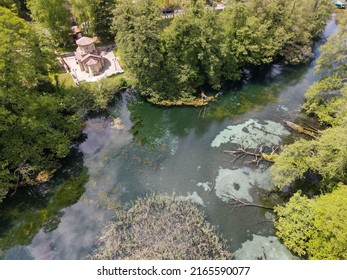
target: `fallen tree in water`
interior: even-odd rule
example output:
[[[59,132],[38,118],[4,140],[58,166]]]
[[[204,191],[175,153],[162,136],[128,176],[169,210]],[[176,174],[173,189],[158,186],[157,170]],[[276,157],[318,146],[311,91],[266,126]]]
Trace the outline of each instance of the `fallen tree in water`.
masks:
[[[168,100],[154,101],[150,99],[148,99],[148,101],[156,104],[156,105],[167,106],[167,107],[172,106],[181,106],[183,105],[187,106],[202,107],[207,105],[211,102],[216,101],[220,93],[218,93],[212,96],[207,96],[203,93],[202,92],[201,97],[193,98],[182,98],[175,100]]]
[[[274,157],[274,156],[277,151],[279,147],[278,146],[272,147],[270,147],[272,151],[271,152],[270,154],[264,152],[264,145],[261,145],[259,149],[257,150],[247,150],[247,146],[240,145],[239,149],[233,150],[225,150],[224,152],[232,155],[235,157],[233,161],[232,162],[236,161],[238,159],[242,159],[248,156],[252,157],[252,159],[247,163],[254,163],[258,166],[261,161],[267,161],[265,162],[273,163],[275,162]]]
[[[152,195],[145,198],[136,200],[128,211],[121,210],[117,210],[115,214],[116,220],[108,225],[98,240],[98,247],[92,254],[91,259],[177,259],[181,260],[186,259],[231,259],[232,255],[228,250],[224,240],[218,237],[214,228],[206,222],[202,213],[195,204],[179,197],[170,197],[166,195]]]
[[[311,137],[315,139],[318,139],[319,135],[321,135],[322,131],[310,126],[310,127],[302,125],[300,125],[290,121],[284,120],[284,123],[295,131],[299,133],[304,134]]]

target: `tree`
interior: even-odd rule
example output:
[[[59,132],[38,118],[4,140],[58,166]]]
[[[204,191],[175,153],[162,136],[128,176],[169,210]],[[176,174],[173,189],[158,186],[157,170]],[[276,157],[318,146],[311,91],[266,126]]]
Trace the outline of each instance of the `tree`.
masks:
[[[284,146],[282,151],[275,159],[275,163],[271,168],[271,172],[273,181],[280,189],[293,183],[297,180],[305,178],[305,176],[312,173],[320,176],[321,178],[320,186],[323,190],[329,188],[329,185],[335,186],[335,183],[341,181],[347,183],[347,137],[347,126],[338,127],[326,129],[318,140],[308,140],[302,139],[294,143],[287,146]]]
[[[293,251],[300,256],[308,256],[308,241],[311,237],[315,229],[313,223],[314,216],[313,211],[314,213],[313,201],[309,199],[305,196],[301,196],[301,192],[298,192],[292,196],[289,202],[284,205],[286,206],[277,206],[275,209],[275,213],[277,214],[277,218],[275,221],[275,226],[277,230],[277,236],[282,239],[284,243],[289,249]]]
[[[96,35],[102,39],[107,41],[113,39],[115,35],[112,31],[111,26],[112,26],[113,18],[113,10],[115,9],[116,1],[114,0],[96,0],[92,8],[93,12],[95,25],[94,28]]]
[[[31,13],[32,18],[37,22],[41,24],[51,35],[58,44],[66,43],[68,36],[69,32],[71,32],[70,13],[66,0],[28,0],[27,4],[29,9]]]
[[[13,12],[17,13],[18,11],[18,5],[19,5],[18,1],[12,0],[0,0],[0,6],[11,10]]]
[[[137,79],[139,88],[142,94],[149,97],[159,93],[165,94],[165,84],[162,80],[168,77],[166,70],[167,69],[162,51],[162,42],[160,36],[161,32],[160,27],[160,10],[155,0],[134,1],[128,0],[122,0],[116,7],[113,25],[113,29],[116,35],[116,41],[120,50],[124,55],[127,66]]]
[[[0,128],[1,133],[0,138],[1,155],[0,157],[1,175],[3,183],[3,195],[11,189],[23,184],[33,184],[38,183],[35,178],[41,170],[53,171],[60,165],[58,160],[65,157],[69,152],[69,148],[73,139],[77,137],[80,133],[83,123],[79,115],[74,113],[69,114],[65,111],[62,102],[53,95],[43,95],[33,91],[29,91],[22,88],[15,88],[8,90],[0,90],[0,98],[1,104],[0,108],[1,116],[4,118]]]
[[[337,39],[334,35],[322,48],[321,58],[318,59],[317,67],[317,71],[322,72],[324,76],[321,80],[311,86],[305,95],[307,99],[302,107],[307,113],[316,116],[320,122],[331,127],[326,129],[319,139],[310,141],[302,139],[290,145],[284,147],[280,155],[276,156],[275,163],[271,169],[274,183],[281,188],[291,184],[296,180],[301,179],[311,173],[318,175],[321,179],[319,186],[323,189],[327,189],[339,182],[347,183],[347,125],[346,121],[347,111],[347,86],[344,77],[346,72],[345,65],[338,63],[340,55],[338,50],[345,53],[345,40]],[[338,34],[342,36],[346,30],[347,15],[344,15],[341,19],[341,23]],[[333,61],[329,64],[329,56]]]
[[[81,27],[82,25],[84,33],[90,36],[92,36],[94,32],[95,26],[94,16],[93,11],[94,6],[99,1],[95,0],[68,0],[68,1],[70,5],[71,12],[74,18]]]
[[[52,65],[52,55],[51,50],[43,46],[39,40],[37,35],[29,24],[8,9],[0,7],[0,69],[1,73],[0,78],[0,83],[1,87],[6,88],[19,85],[28,88],[32,88],[38,85],[39,81],[48,71]]]
[[[275,163],[271,170],[274,182],[281,188],[291,184],[295,181],[299,182],[298,186],[302,188],[301,179],[310,174],[316,175],[319,179],[319,189],[323,194],[311,199],[301,195],[300,191],[291,198],[288,203],[275,209],[278,215],[278,220],[274,223],[278,231],[277,235],[282,238],[286,246],[301,256],[311,259],[347,259],[347,238],[346,233],[347,229],[345,221],[347,217],[347,142],[346,138],[347,132],[347,89],[345,78],[346,69],[344,64],[345,58],[345,39],[347,16],[342,15],[338,36],[333,35],[323,47],[321,56],[317,62],[317,71],[321,73],[323,78],[311,86],[305,95],[307,99],[302,107],[307,113],[316,116],[319,121],[328,126],[319,138],[311,141],[303,139],[284,147],[282,153],[275,158]]]
[[[121,0],[116,6],[113,27],[119,49],[123,52],[125,61],[131,71],[137,79],[140,91],[152,102],[162,104],[169,101],[194,99],[198,88],[208,84],[218,90],[224,80],[239,80],[242,76],[244,67],[255,66],[272,62],[279,57],[284,58],[287,63],[298,63],[307,62],[312,55],[312,39],[320,33],[329,15],[331,4],[329,0],[310,0],[308,5],[305,1],[271,0],[230,1],[223,12],[218,12],[206,6],[204,0],[172,1],[157,1],[151,0],[139,1]],[[162,19],[160,10],[167,6],[183,5],[183,12],[171,19]]]
[[[222,61],[219,47],[222,40],[221,34],[219,32],[218,28],[220,24],[217,14],[211,9],[207,9],[204,5],[204,1],[189,1],[184,10],[185,15],[174,18],[169,27],[164,30],[163,35],[166,53],[168,54],[168,59],[175,62],[177,71],[177,79],[182,85],[184,91],[194,93],[194,89],[208,83],[217,88],[220,88],[221,76],[221,71]]]
[[[330,0],[314,0],[304,1],[280,0],[276,1],[266,0],[254,1],[252,0],[247,3],[252,14],[263,24],[268,25],[264,37],[270,43],[264,45],[264,49],[265,53],[273,53],[273,57],[277,55],[282,56],[287,63],[294,64],[306,62],[312,57],[312,40],[317,37],[324,28],[326,22],[330,17],[333,6]],[[257,30],[256,25],[254,30]]]
[[[0,68],[2,75],[0,75],[0,113],[2,121],[0,127],[0,202],[11,189],[23,184],[36,183],[35,179],[39,172],[43,170],[54,171],[59,165],[58,159],[65,157],[68,153],[72,140],[78,136],[82,127],[82,121],[77,111],[66,111],[66,105],[63,101],[64,96],[54,95],[44,90],[43,81],[49,84],[48,71],[54,60],[50,53],[46,50],[29,24],[8,9],[0,7]]]
[[[327,42],[321,48],[321,54],[317,60],[316,73],[320,74],[324,77],[331,76],[345,78],[345,74],[347,70],[346,63],[347,52],[345,46],[346,46],[347,26],[347,17],[344,13],[339,15],[339,29],[338,33],[334,34],[329,37]]]
[[[254,1],[247,2],[247,4],[237,1],[232,1],[221,14],[221,27],[223,35],[223,41],[221,51],[225,62],[223,72],[226,79],[236,80],[241,78],[242,68],[251,65],[258,65],[271,62],[275,58],[279,51],[283,46],[281,35],[274,31],[274,25],[270,18],[266,17],[268,6],[261,9],[259,3],[253,7]],[[276,29],[282,30],[282,25]]]
[[[312,259],[347,259],[347,225],[345,221],[347,217],[347,186],[340,183],[337,185],[332,193],[324,194],[313,199],[301,196],[299,192],[294,195],[285,206],[278,206],[274,209],[279,218],[275,221],[275,226],[277,230],[277,234],[283,241],[286,246],[300,256]]]
[[[345,106],[347,99],[347,87],[343,79],[339,77],[334,76],[330,76],[320,80],[312,85],[311,85],[305,95],[306,99],[305,103],[302,105],[302,109],[308,114],[315,116],[322,124],[330,126],[342,125],[345,119],[347,106]]]

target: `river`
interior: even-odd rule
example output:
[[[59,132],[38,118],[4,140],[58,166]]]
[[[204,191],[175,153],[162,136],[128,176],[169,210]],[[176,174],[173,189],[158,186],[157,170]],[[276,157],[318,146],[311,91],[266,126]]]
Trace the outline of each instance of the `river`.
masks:
[[[318,77],[314,76],[314,60],[309,65],[293,66],[275,64],[252,73],[240,85],[223,90],[218,100],[203,108],[179,107],[168,108],[151,105],[130,92],[120,94],[108,111],[109,118],[98,116],[89,119],[85,129],[86,139],[64,163],[64,167],[57,174],[52,182],[35,187],[22,188],[12,197],[0,205],[0,256],[5,259],[84,259],[93,250],[97,237],[106,224],[112,220],[114,207],[127,207],[131,201],[152,192],[175,194],[197,202],[206,215],[206,219],[218,228],[218,232],[225,238],[236,259],[296,259],[280,242],[275,236],[272,220],[274,216],[271,210],[255,207],[235,205],[233,198],[258,204],[272,205],[281,200],[275,195],[268,196],[266,192],[272,188],[269,167],[265,164],[256,165],[242,160],[233,161],[232,157],[223,151],[235,149],[242,145],[256,149],[262,145],[273,146],[291,142],[300,137],[283,125],[283,119],[294,120],[300,117],[300,104],[307,89]],[[329,21],[324,32],[325,39],[337,30],[336,23]],[[72,194],[69,187],[81,183],[79,189]],[[318,48],[324,40],[315,45],[315,59],[319,54]]]

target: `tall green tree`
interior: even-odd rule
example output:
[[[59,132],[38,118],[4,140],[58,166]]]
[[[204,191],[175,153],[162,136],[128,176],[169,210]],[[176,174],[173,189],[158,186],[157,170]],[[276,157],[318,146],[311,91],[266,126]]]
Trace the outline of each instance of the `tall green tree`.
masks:
[[[95,27],[94,17],[93,10],[94,5],[97,3],[97,0],[68,0],[70,6],[71,12],[75,20],[77,21],[78,25],[82,26],[85,34],[91,36],[93,35]]]
[[[116,35],[116,41],[120,50],[123,52],[127,66],[136,77],[138,81],[138,86],[143,95],[150,97],[165,89],[163,81],[166,75],[165,68],[165,62],[162,50],[162,42],[160,36],[161,32],[160,25],[161,20],[160,15],[160,10],[155,0],[134,1],[128,0],[122,0],[116,7],[113,25],[113,29]]]
[[[287,204],[283,206],[279,206],[275,208],[278,218],[275,222],[275,226],[277,230],[277,234],[283,241],[286,246],[294,252],[305,258],[324,260],[322,259],[343,260],[347,258],[347,225],[345,221],[347,218],[347,186],[342,184],[338,184],[332,193],[324,194],[313,199],[310,199],[297,193],[293,196]]]
[[[319,187],[325,189],[329,189],[338,182],[342,182],[347,184],[347,117],[347,86],[344,78],[346,71],[345,66],[340,61],[341,56],[338,50],[345,52],[345,40],[338,38],[346,33],[346,27],[347,17],[345,14],[341,19],[338,36],[333,35],[322,49],[322,53],[317,63],[317,70],[322,73],[324,78],[311,86],[305,95],[307,99],[302,107],[307,113],[315,116],[322,123],[330,127],[323,131],[322,136],[315,140],[308,140],[302,139],[290,145],[284,147],[280,155],[277,156],[275,163],[271,169],[274,182],[281,188],[302,178],[311,173],[318,175],[322,178]],[[329,56],[331,59],[331,64],[329,61]]]
[[[218,14],[211,9],[206,8],[203,1],[189,1],[184,10],[185,15],[175,17],[169,27],[164,30],[163,35],[166,53],[168,54],[169,59],[174,60],[177,65],[176,67],[181,69],[181,74],[178,73],[179,80],[186,81],[184,88],[188,91],[196,88],[206,83],[210,84],[217,88],[220,86],[221,76],[221,71],[222,59],[219,47],[222,40],[221,35],[218,30],[220,23],[218,18]]]
[[[54,60],[50,53],[44,50],[42,44],[29,24],[8,9],[0,7],[0,68],[2,75],[0,75],[0,115],[2,121],[0,127],[0,202],[10,190],[23,184],[34,183],[36,175],[43,170],[54,171],[59,165],[59,160],[67,155],[73,139],[79,135],[82,127],[82,121],[77,111],[68,109],[64,100],[64,95],[52,94],[42,89],[42,81],[48,80],[48,71]]]
[[[322,48],[322,53],[317,63],[317,71],[321,73],[323,78],[309,88],[306,94],[307,99],[302,107],[309,114],[314,116],[327,127],[319,138],[314,140],[308,140],[302,139],[290,145],[284,147],[280,155],[275,159],[275,163],[271,170],[274,182],[281,188],[298,180],[299,189],[302,184],[300,180],[310,174],[318,175],[319,180],[319,189],[322,194],[310,199],[305,196],[301,196],[301,190],[297,193],[283,206],[276,207],[278,218],[275,222],[278,236],[283,239],[285,245],[300,256],[311,259],[347,259],[347,230],[345,220],[347,216],[347,137],[347,86],[345,80],[346,69],[344,64],[345,42],[347,15],[343,14],[340,23],[338,34],[330,37],[328,41]]]
[[[306,175],[311,174],[319,175],[321,179],[319,186],[323,189],[329,189],[335,186],[336,182],[342,182],[347,183],[347,126],[337,126],[333,128],[326,129],[318,140],[308,140],[302,139],[284,147],[281,153],[275,159],[275,163],[271,168],[272,177],[275,184],[280,188],[287,186],[295,182],[296,180],[305,178]]]
[[[30,88],[37,86],[38,83],[48,71],[52,65],[52,53],[50,48],[44,46],[44,42],[39,40],[38,36],[28,23],[9,10],[5,8],[0,7],[0,69],[1,73],[0,78],[0,85],[4,88],[8,88],[17,85]]]
[[[51,35],[55,40],[58,43],[62,44],[66,42],[68,37],[69,32],[71,32],[70,13],[69,9],[68,4],[65,0],[28,0],[27,5],[30,10],[32,18],[38,23],[40,23],[45,29],[49,31]]]
[[[94,25],[94,30],[97,36],[106,41],[113,40],[115,35],[112,31],[113,13],[114,8],[115,10],[116,1],[114,0],[96,0],[92,8],[94,17],[95,27]]]

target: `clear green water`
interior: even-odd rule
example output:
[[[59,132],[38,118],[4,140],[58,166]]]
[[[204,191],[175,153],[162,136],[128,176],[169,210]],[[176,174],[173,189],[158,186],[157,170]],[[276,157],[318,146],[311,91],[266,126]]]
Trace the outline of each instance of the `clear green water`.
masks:
[[[101,117],[90,119],[85,128],[87,139],[78,147],[78,151],[66,161],[63,168],[51,183],[22,189],[0,206],[0,245],[2,258],[11,259],[82,259],[88,257],[102,228],[111,220],[113,207],[124,207],[131,201],[150,192],[176,193],[199,202],[208,219],[228,241],[231,251],[237,252],[236,258],[292,258],[291,254],[273,237],[275,233],[271,222],[272,214],[269,210],[253,207],[234,208],[230,203],[233,196],[257,203],[271,205],[277,199],[272,196],[268,199],[264,194],[272,186],[267,166],[256,166],[240,161],[232,162],[232,158],[224,152],[244,143],[274,145],[292,141],[295,136],[281,124],[283,119],[296,120],[305,91],[318,78],[313,75],[314,61],[310,65],[293,67],[275,65],[259,70],[240,86],[225,90],[218,100],[205,108],[192,108],[186,107],[164,108],[149,104],[129,92],[120,95],[108,113],[117,121],[113,124]],[[325,33],[326,37],[336,31],[336,25],[329,21]]]

